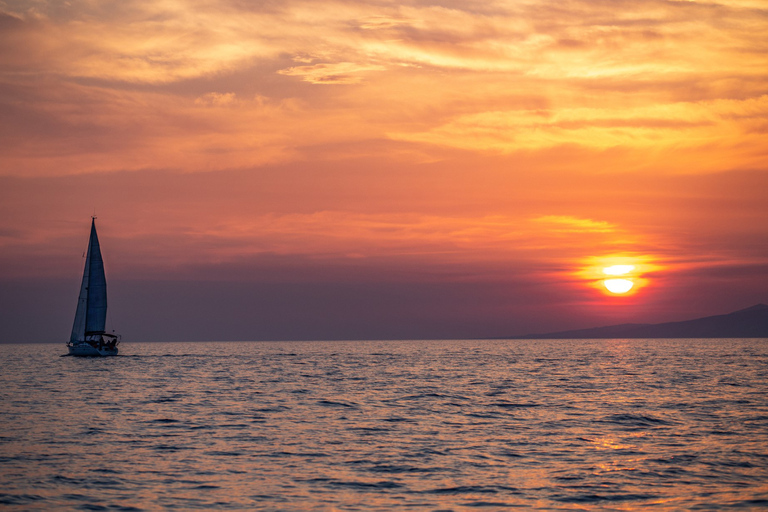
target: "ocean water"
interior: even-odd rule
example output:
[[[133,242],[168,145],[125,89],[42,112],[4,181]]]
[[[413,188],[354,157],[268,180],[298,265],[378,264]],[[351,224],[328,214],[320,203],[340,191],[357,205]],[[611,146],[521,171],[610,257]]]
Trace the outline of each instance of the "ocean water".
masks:
[[[331,511],[436,510],[754,510],[768,508],[768,339],[759,339],[617,340],[538,340],[338,342],[123,343],[118,358],[63,358],[64,344],[0,345],[0,508],[11,510],[326,510]]]

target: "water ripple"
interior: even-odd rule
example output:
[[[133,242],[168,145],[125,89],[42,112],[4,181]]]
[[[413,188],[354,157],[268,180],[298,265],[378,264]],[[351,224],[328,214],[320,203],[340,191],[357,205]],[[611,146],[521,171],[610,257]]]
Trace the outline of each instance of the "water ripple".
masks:
[[[117,358],[61,358],[59,345],[2,345],[0,461],[0,507],[12,510],[125,510],[190,509],[383,511],[394,510],[526,509],[679,510],[764,510],[768,503],[768,340],[585,340],[489,341],[127,344]]]

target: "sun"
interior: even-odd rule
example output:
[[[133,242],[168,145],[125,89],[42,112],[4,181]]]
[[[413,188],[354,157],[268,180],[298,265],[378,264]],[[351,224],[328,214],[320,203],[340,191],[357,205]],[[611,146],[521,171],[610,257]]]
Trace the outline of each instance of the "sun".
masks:
[[[618,295],[628,293],[634,286],[634,281],[625,277],[623,278],[617,278],[605,279],[603,283],[607,290],[612,293]],[[631,273],[636,268],[632,265],[626,265],[618,264],[603,268],[603,273],[610,276],[624,276]]]
[[[574,274],[577,279],[594,290],[598,290],[604,296],[610,297],[607,302],[624,303],[631,297],[635,297],[645,292],[647,287],[652,285],[651,280],[659,272],[666,270],[666,266],[658,263],[658,258],[650,254],[626,253],[616,253],[599,256],[591,256],[582,260],[582,266]]]
[[[611,293],[618,294],[623,294],[628,292],[633,288],[634,284],[631,280],[627,279],[608,279],[603,282],[605,286]]]

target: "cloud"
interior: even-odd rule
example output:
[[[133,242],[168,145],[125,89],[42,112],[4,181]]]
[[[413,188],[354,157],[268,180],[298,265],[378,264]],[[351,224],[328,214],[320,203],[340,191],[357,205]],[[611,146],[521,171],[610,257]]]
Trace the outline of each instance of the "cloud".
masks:
[[[380,71],[386,68],[378,65],[360,65],[348,62],[341,62],[333,64],[316,64],[308,66],[300,66],[279,70],[277,73],[288,76],[300,76],[304,81],[315,84],[337,85],[342,84],[356,84],[361,82],[365,73],[371,71]]]
[[[195,99],[194,103],[197,105],[206,106],[231,106],[237,104],[238,100],[235,93],[225,93],[209,92]]]
[[[319,157],[319,148],[361,147],[360,141],[407,141],[415,158],[437,160],[452,149],[477,153],[540,152],[574,146],[597,152],[626,148],[629,166],[655,172],[718,171],[724,167],[755,168],[764,163],[766,55],[762,36],[767,24],[764,10],[713,3],[638,2],[553,4],[548,2],[311,2],[249,3],[181,0],[149,3],[128,1],[113,5],[84,2],[38,2],[32,12],[25,3],[8,3],[0,35],[1,143],[10,150],[0,156],[2,172],[16,175],[169,168],[187,171],[212,171]],[[320,157],[338,158],[339,150]],[[323,84],[355,87],[312,87]]]
[[[187,0],[175,2],[126,2],[117,7],[97,7],[87,2],[73,2],[65,9],[44,3],[36,23],[28,23],[29,41],[49,46],[48,65],[65,74],[148,83],[162,83],[227,72],[287,53],[300,57],[310,55],[327,66],[365,66],[403,63],[476,71],[522,71],[529,75],[553,78],[589,77],[679,71],[730,50],[714,43],[744,44],[762,28],[736,9],[722,6],[644,2],[616,6],[612,11],[585,1],[554,7],[546,3],[508,4],[423,5],[417,2],[403,5],[374,2],[291,2],[251,9],[241,4]],[[696,54],[666,51],[672,39],[677,49],[696,48]],[[728,22],[728,27],[715,22],[713,15]],[[740,67],[733,61],[730,68],[736,72]],[[720,67],[728,63],[718,58]]]
[[[595,221],[591,219],[585,219],[571,216],[555,215],[549,215],[533,219],[534,222],[552,226],[553,230],[560,232],[577,233],[582,232],[605,233],[611,233],[616,231],[616,227],[605,221]]]

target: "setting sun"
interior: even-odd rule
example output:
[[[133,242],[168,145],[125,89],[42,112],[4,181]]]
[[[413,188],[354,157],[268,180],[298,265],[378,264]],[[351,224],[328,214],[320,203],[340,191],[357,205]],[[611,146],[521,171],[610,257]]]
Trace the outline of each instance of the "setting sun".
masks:
[[[605,279],[603,283],[607,290],[614,294],[623,294],[629,292],[633,287],[635,283],[631,280],[626,278]],[[618,264],[603,268],[603,273],[612,276],[625,276],[630,273],[635,269],[635,265],[621,264]]]
[[[618,294],[622,294],[626,293],[631,290],[634,284],[631,280],[625,279],[608,279],[603,282],[605,286],[611,293]]]
[[[603,294],[611,297],[622,296],[635,296],[649,284],[649,273],[661,270],[663,266],[658,263],[658,259],[655,255],[624,252],[590,257],[583,260],[583,265],[574,274],[585,285],[599,291]]]

